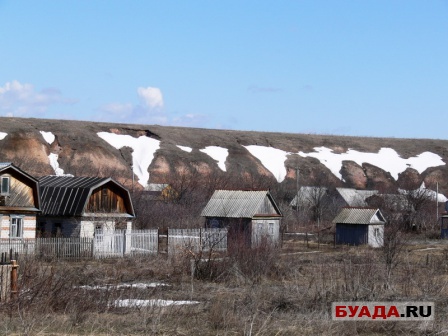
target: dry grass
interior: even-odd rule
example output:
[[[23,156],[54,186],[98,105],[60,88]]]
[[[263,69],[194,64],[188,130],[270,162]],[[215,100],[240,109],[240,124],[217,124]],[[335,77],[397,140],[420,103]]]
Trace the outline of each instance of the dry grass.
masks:
[[[448,245],[442,242],[405,246],[397,267],[393,270],[389,287],[385,286],[385,266],[381,256],[382,250],[363,247],[337,247],[321,244],[318,253],[314,244],[307,248],[304,241],[287,241],[288,251],[270,251],[265,247],[250,254],[230,257],[221,262],[221,267],[216,269],[219,274],[212,280],[191,279],[188,264],[182,256],[171,258],[162,256],[140,259],[125,259],[71,263],[48,264],[24,259],[20,260],[20,273],[21,293],[19,299],[0,305],[0,335],[318,335],[443,335],[448,326],[444,318],[448,312]],[[336,322],[331,320],[331,302],[336,301],[398,301],[407,300],[436,302],[436,320],[430,323],[410,322]],[[186,306],[118,308],[111,304],[118,299],[136,299],[195,300],[201,303]],[[151,288],[116,288],[113,284],[162,282],[170,285]],[[80,287],[81,285],[112,285],[106,290],[93,290]],[[267,253],[272,253],[276,258],[267,259]]]

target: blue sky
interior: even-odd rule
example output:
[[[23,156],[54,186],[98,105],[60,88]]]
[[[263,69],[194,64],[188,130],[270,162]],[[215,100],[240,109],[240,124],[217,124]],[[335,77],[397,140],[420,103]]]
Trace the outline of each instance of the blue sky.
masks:
[[[142,1],[84,0],[44,1],[0,0],[0,116],[12,116],[171,125],[226,129],[365,136],[448,139],[448,0],[326,1],[319,0],[273,1]]]

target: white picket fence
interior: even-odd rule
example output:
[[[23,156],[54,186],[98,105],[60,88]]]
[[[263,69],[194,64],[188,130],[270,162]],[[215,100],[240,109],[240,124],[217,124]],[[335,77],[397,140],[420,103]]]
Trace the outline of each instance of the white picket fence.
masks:
[[[108,258],[150,254],[157,254],[159,251],[159,233],[157,229],[150,230],[133,230],[130,232],[124,230],[109,232],[96,232],[93,238],[38,238],[30,240],[0,240],[0,252],[9,253],[12,251],[21,255],[35,255],[42,258],[51,259],[77,259],[100,258]],[[187,250],[196,252],[203,251],[227,251],[227,229],[169,229],[167,242],[168,246],[168,253],[174,253]]]
[[[227,229],[213,229],[168,229],[168,253],[172,254],[187,250],[195,252],[204,251],[227,251]]]
[[[104,233],[96,232],[93,240],[93,255],[97,258],[120,257],[133,254],[150,254],[158,252],[158,229],[153,230],[135,230],[131,232],[118,230],[113,232],[108,232]]]

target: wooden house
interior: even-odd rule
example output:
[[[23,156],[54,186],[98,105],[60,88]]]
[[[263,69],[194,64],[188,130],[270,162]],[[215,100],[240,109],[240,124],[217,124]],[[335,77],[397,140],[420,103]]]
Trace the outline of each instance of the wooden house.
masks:
[[[55,176],[46,176],[38,180],[42,203],[42,212],[38,217],[38,228],[43,236],[86,237],[93,237],[95,232],[108,232],[118,229],[131,229],[131,221],[135,214],[129,191],[119,183],[110,178]]]
[[[144,190],[141,195],[145,200],[152,201],[163,201],[167,202],[175,200],[179,197],[178,193],[168,184],[164,183],[163,184],[155,183],[150,183]]]
[[[372,196],[378,194],[378,190],[362,190],[351,188],[336,188],[336,203],[346,207],[367,207],[368,205],[366,199]]]
[[[11,163],[0,163],[0,239],[34,239],[36,236],[36,217],[40,210],[40,201],[38,184],[37,180]]]
[[[329,198],[329,192],[328,188],[324,187],[306,186],[301,186],[298,192],[290,203],[291,208],[301,209],[313,207],[317,203],[322,202],[324,199]]]
[[[228,228],[229,232],[228,242],[243,242],[247,245],[253,247],[258,245],[265,239],[274,244],[278,244],[280,239],[280,225],[282,214],[269,191],[218,190],[216,190],[200,215],[206,218],[205,226],[209,228]]]
[[[379,247],[383,246],[384,240],[384,227],[386,221],[380,210],[376,208],[362,208],[344,207],[332,222],[336,224],[336,235],[335,239],[337,244],[360,245],[366,244],[373,247]]]

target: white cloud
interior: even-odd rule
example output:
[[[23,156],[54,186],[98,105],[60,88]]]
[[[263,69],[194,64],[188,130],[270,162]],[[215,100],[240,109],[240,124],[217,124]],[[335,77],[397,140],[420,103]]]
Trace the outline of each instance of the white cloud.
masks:
[[[151,87],[143,88],[145,87],[139,87],[137,91],[139,96],[143,99],[146,105],[150,108],[162,108],[164,104],[161,90],[159,88]]]
[[[0,114],[7,116],[29,116],[44,113],[51,105],[60,104],[72,104],[76,102],[71,99],[65,98],[59,90],[55,88],[46,88],[38,92],[35,90],[33,85],[28,83],[21,83],[14,79],[13,81],[5,83],[5,85],[0,88]]]
[[[176,114],[172,115],[164,110],[164,104],[162,91],[158,88],[154,87],[137,87],[137,94],[142,101],[140,104],[126,103],[112,103],[104,105],[99,108],[99,112],[95,119],[100,121],[119,122],[129,123],[166,125],[190,127],[203,127],[208,120],[208,116],[200,114],[188,113],[182,115]]]

